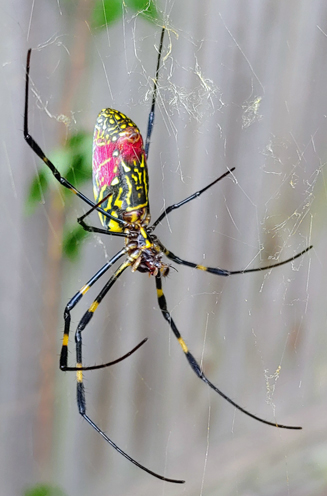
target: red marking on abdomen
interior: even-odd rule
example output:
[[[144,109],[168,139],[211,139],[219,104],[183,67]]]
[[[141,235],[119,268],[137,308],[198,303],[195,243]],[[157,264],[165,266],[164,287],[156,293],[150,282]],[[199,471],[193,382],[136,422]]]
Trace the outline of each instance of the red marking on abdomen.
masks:
[[[101,188],[105,185],[111,186],[110,185],[112,181],[118,174],[118,167],[116,171],[113,171],[117,165],[117,158],[112,156],[113,151],[116,149],[116,145],[112,143],[100,146],[97,146],[96,142],[94,142],[93,153],[93,174]]]

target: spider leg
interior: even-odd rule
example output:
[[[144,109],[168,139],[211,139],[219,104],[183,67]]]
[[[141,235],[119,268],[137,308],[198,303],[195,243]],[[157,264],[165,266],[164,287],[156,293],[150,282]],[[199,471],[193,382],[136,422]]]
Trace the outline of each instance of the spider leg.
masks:
[[[225,177],[235,170],[235,167],[233,167],[202,189],[194,193],[185,199],[175,204],[171,205],[165,209],[165,210],[152,225],[149,229],[152,232],[163,219],[172,211],[179,208],[189,202],[198,197],[208,189]]]
[[[228,270],[219,268],[203,266],[195,263],[184,260],[177,256],[167,249],[165,247],[159,240],[157,240],[158,244],[165,255],[176,263],[182,265],[208,272],[217,275],[224,276],[228,276],[238,274],[242,274],[267,270],[286,264],[298,258],[303,255],[311,249],[314,245],[311,245],[299,253],[289,258],[278,263],[266,266],[249,269],[244,269],[233,271]]]
[[[155,75],[154,84],[153,90],[152,103],[148,119],[148,125],[145,146],[145,153],[147,159],[148,157],[149,150],[150,144],[150,140],[154,124],[155,111],[155,107],[157,91],[157,86],[159,74],[160,64],[163,43],[165,28],[164,26],[162,29],[159,47],[158,54],[157,66]]]
[[[63,177],[55,166],[44,153],[40,147],[31,135],[30,135],[28,127],[28,108],[29,88],[29,84],[30,76],[29,78],[30,67],[31,49],[29,49],[27,53],[26,70],[25,93],[24,122],[24,137],[27,143],[32,149],[46,165],[50,170],[57,181],[63,186],[70,190],[80,198],[86,203],[92,207],[96,204],[93,202],[78,190],[68,181]],[[111,215],[100,207],[95,208],[105,216],[110,218],[123,225],[126,225],[126,222]]]
[[[69,371],[74,371],[76,372],[82,370],[82,371],[97,370],[105,368],[116,364],[124,360],[130,356],[141,347],[141,346],[147,342],[148,338],[145,338],[137,345],[131,350],[121,357],[112,361],[103,364],[91,366],[83,367],[67,367],[62,370]]]
[[[158,303],[164,318],[168,322],[184,353],[192,369],[198,377],[217,393],[236,408],[250,417],[262,423],[280,428],[289,429],[302,429],[302,427],[284,425],[267,421],[251,413],[240,406],[214,385],[204,374],[194,357],[189,350],[186,344],[178,330],[167,308],[166,301],[162,288],[161,276],[159,274],[156,278],[156,284]]]
[[[64,333],[60,358],[60,370],[65,371],[77,370],[77,367],[68,367],[68,347],[71,318],[71,312],[73,309],[86,293],[108,270],[114,263],[126,253],[126,248],[124,248],[115,255],[73,296],[65,307],[64,314]],[[101,365],[83,368],[88,370],[96,368],[102,368],[118,362],[116,361]],[[130,352],[130,354],[135,351],[142,344],[140,344]],[[117,360],[120,361],[128,356],[125,356]],[[141,342],[144,344],[145,340]]]
[[[83,380],[83,370],[92,369],[82,366],[82,332],[86,327],[90,321],[102,300],[111,288],[118,278],[132,263],[127,260],[121,264],[103,288],[88,310],[84,315],[79,323],[75,334],[76,352],[76,365],[77,387],[77,401],[79,413],[104,439],[108,443],[118,452],[128,460],[141,469],[159,479],[164,481],[176,483],[184,483],[183,480],[170,479],[154,472],[142,465],[131,457],[117,446],[86,414],[86,407],[85,392]],[[121,256],[121,251],[115,257]],[[104,268],[97,273],[99,274]]]
[[[186,482],[184,480],[180,480],[167,478],[156,473],[142,465],[122,450],[102,431],[87,415],[80,412],[85,420],[109,443],[114,449],[128,460],[139,468],[153,476],[163,481],[173,483],[182,484]]]
[[[79,217],[77,220],[80,225],[85,231],[89,232],[115,236],[126,237],[125,233],[111,231],[106,229],[102,229],[95,226],[91,226],[86,224],[82,219],[81,221]]]
[[[90,209],[84,214],[78,218],[77,217],[77,221],[80,225],[85,231],[89,232],[118,236],[125,237],[127,236],[123,233],[122,233],[111,231],[107,229],[103,229],[93,226],[87,225],[84,221],[84,219],[88,216],[95,210],[105,201],[113,194],[109,193]]]

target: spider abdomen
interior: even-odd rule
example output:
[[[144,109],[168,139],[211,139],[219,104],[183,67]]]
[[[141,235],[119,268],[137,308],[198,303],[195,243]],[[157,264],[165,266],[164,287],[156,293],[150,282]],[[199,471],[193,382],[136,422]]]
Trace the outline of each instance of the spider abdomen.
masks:
[[[101,208],[115,217],[122,219],[125,212],[132,212],[143,208],[149,213],[148,190],[149,186],[148,173],[142,136],[136,124],[122,113],[112,109],[108,108],[102,110],[99,114],[95,125],[93,141],[93,183],[94,195],[96,203],[101,202]],[[122,232],[121,224],[99,213],[101,223],[111,231]]]

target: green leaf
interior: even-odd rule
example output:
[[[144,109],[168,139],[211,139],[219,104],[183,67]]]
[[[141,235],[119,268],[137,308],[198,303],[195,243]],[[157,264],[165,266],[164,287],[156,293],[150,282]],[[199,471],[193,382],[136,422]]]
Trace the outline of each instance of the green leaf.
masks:
[[[65,177],[71,165],[71,154],[69,148],[68,150],[66,146],[65,147],[57,148],[54,151],[53,149],[49,155],[49,158],[51,161],[59,171],[62,176]]]
[[[151,22],[158,20],[160,16],[156,7],[156,2],[152,0],[97,0],[93,12],[91,24],[94,29],[101,29],[105,28],[123,16],[123,9],[127,6],[132,10]]]
[[[70,139],[66,146],[70,153],[70,166],[67,172],[66,177],[68,181],[78,188],[86,182],[90,180],[92,175],[92,135],[84,133],[78,133],[70,138]]]
[[[156,2],[153,0],[125,0],[126,4],[146,19],[150,21],[154,21],[159,20],[160,16],[156,7]]]
[[[74,153],[77,152],[81,153],[82,152],[90,153],[92,149],[92,135],[83,131],[80,131],[70,136],[67,141],[66,147],[72,150]]]
[[[50,486],[48,485],[40,484],[28,489],[24,492],[24,496],[65,496],[65,493],[62,491],[57,487]]]
[[[28,215],[32,214],[36,208],[39,204],[44,202],[44,195],[48,189],[52,174],[45,166],[37,172],[31,182],[25,203],[25,210]]]
[[[63,238],[63,251],[66,256],[72,260],[76,260],[79,256],[81,247],[84,240],[90,233],[86,231],[78,224],[73,226],[65,227]]]
[[[51,153],[50,158],[59,170],[62,176],[66,178],[70,182],[78,189],[82,184],[91,179],[92,171],[92,136],[84,132],[80,132],[71,136],[67,141],[64,147],[55,151],[56,152]]]
[[[123,0],[97,0],[95,4],[92,16],[91,24],[94,29],[101,29],[106,27],[111,24],[115,21],[122,17],[123,9]]]

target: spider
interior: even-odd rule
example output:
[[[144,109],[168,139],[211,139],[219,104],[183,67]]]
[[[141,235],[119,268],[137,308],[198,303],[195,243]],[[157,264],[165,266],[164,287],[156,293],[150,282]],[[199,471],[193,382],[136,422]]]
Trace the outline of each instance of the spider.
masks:
[[[162,261],[163,255],[173,262],[221,276],[229,276],[271,269],[290,262],[301,256],[313,247],[310,246],[291,258],[272,265],[256,268],[232,271],[215,267],[208,267],[184,260],[166,248],[153,233],[162,220],[175,210],[197,198],[214,185],[234,171],[235,167],[228,170],[208,185],[181,201],[166,208],[151,226],[148,193],[149,186],[147,162],[154,123],[157,87],[165,29],[163,26],[159,45],[151,108],[149,114],[145,147],[139,130],[135,123],[121,112],[108,108],[101,110],[96,121],[93,142],[93,182],[95,202],[89,199],[64,178],[56,167],[47,157],[29,132],[28,123],[28,107],[31,49],[27,52],[24,118],[24,137],[27,143],[51,171],[57,181],[63,186],[71,191],[92,208],[76,220],[88,232],[124,237],[124,247],[109,260],[68,302],[64,311],[64,332],[60,357],[60,370],[65,371],[75,371],[77,380],[77,402],[79,413],[112,447],[136,466],[155,477],[164,481],[183,484],[183,480],[168,478],[154,472],[138,462],[117,446],[86,414],[86,404],[83,380],[83,371],[93,370],[108,367],[125,359],[146,342],[146,338],[125,355],[111,362],[87,367],[82,363],[82,333],[92,318],[97,308],[116,281],[129,266],[133,272],[138,271],[154,276],[155,280],[158,303],[163,316],[177,339],[191,368],[200,379],[237,409],[256,420],[265,424],[286,429],[301,429],[301,427],[284,425],[262,419],[241,407],[225,394],[209,380],[188,348],[168,310],[162,287],[162,278],[168,275],[170,265]],[[71,318],[71,312],[91,287],[123,256],[125,259],[106,283],[80,321],[75,332],[76,367],[68,367],[68,347]],[[93,210],[97,210],[101,220],[102,228],[86,224],[84,220]]]

